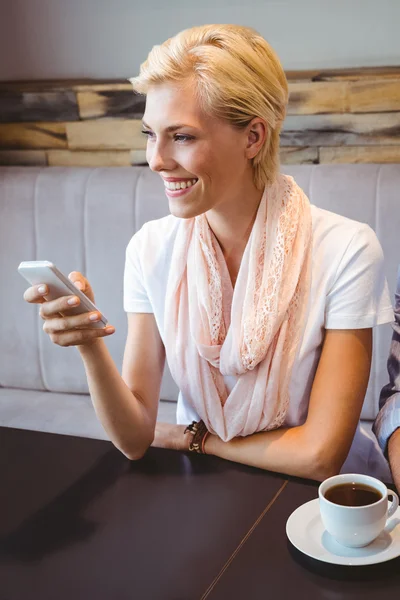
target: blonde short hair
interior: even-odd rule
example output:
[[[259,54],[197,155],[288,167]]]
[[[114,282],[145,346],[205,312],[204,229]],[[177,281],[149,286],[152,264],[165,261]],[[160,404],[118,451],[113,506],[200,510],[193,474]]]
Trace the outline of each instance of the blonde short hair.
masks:
[[[193,83],[196,94],[202,108],[206,113],[226,120],[236,127],[246,127],[255,116],[265,120],[267,124],[266,142],[253,160],[254,182],[258,189],[262,189],[266,184],[274,181],[279,170],[279,136],[288,100],[288,87],[286,77],[278,57],[269,44],[252,28],[234,25],[205,25],[185,30],[152,49],[147,59],[141,66],[139,76],[130,79],[136,92],[147,94],[149,86],[170,81],[181,82],[188,80]]]

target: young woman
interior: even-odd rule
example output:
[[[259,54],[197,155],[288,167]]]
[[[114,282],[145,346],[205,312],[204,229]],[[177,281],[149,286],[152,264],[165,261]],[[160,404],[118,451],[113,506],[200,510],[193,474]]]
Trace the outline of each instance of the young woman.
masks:
[[[89,329],[89,315],[59,317],[68,309],[68,297],[41,304],[44,327],[54,343],[64,346],[77,345],[83,359],[95,410],[114,444],[130,459],[140,458],[151,444],[179,450],[194,450],[265,469],[320,480],[341,470],[357,428],[370,370],[373,326],[394,319],[382,267],[382,252],[374,232],[368,226],[314,207],[292,178],[279,174],[279,135],[288,100],[288,85],[279,59],[266,41],[252,29],[230,25],[212,25],[186,30],[152,50],[133,83],[134,89],[148,95],[143,123],[149,167],[163,178],[171,216],[146,224],[129,242],[126,257],[124,303],[128,318],[128,333],[121,377],[101,337],[109,332]],[[177,425],[155,423],[165,356],[180,391],[177,409]],[[387,464],[377,444],[361,434],[347,465],[354,469],[387,477]],[[83,275],[75,271],[69,275],[93,301],[93,291]],[[37,286],[24,294],[29,303],[42,301]]]

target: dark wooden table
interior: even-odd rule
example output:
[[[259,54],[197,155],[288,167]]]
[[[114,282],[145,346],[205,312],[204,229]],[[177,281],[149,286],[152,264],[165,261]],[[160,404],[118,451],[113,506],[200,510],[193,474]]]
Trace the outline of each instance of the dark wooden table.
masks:
[[[297,506],[317,496],[317,485],[241,466],[215,458],[151,449],[140,462],[130,462],[108,442],[5,428],[0,428],[0,600],[163,600],[310,599],[393,599],[400,594],[400,568],[398,559],[375,567],[335,567],[307,559],[290,545],[285,534],[286,519]]]

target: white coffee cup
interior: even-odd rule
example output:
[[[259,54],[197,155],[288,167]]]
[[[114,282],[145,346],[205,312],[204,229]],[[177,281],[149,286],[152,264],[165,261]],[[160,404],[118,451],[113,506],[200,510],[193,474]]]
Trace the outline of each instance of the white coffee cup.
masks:
[[[319,487],[319,503],[321,516],[324,527],[333,538],[342,545],[355,548],[366,546],[379,536],[384,529],[387,521],[395,512],[399,505],[399,498],[396,493],[388,489],[382,482],[375,478],[360,474],[343,474],[326,479]],[[356,483],[368,486],[379,492],[381,498],[372,504],[361,506],[345,506],[331,502],[324,496],[330,488],[347,483]],[[392,496],[392,501],[389,508],[387,495]]]

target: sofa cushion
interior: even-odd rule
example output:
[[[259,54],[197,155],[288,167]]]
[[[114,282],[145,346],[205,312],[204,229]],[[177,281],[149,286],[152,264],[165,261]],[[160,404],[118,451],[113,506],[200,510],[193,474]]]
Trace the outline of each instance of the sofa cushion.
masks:
[[[33,390],[23,390],[12,388],[0,388],[0,426],[38,431],[98,439],[109,439],[96,415],[89,395],[37,391]],[[164,422],[176,423],[176,403],[160,401],[157,419]]]
[[[146,167],[94,168],[58,168],[0,167],[0,274],[3,282],[0,303],[2,318],[0,325],[0,387],[74,394],[87,393],[88,389],[82,362],[76,349],[65,349],[54,345],[43,331],[37,307],[27,306],[22,297],[27,286],[16,270],[21,260],[50,260],[67,274],[73,270],[81,270],[92,284],[99,308],[116,328],[116,333],[106,341],[117,367],[121,369],[127,326],[122,301],[125,248],[131,237],[146,221],[168,215],[168,204],[160,177]],[[295,165],[282,170],[293,175],[313,203],[321,207],[367,223],[376,231],[385,253],[385,267],[390,289],[393,294],[397,264],[400,260],[399,212],[400,165]],[[389,325],[376,329],[373,362],[369,386],[362,417],[372,419],[376,415],[380,388],[387,382],[386,365],[391,330]],[[161,399],[176,400],[178,391],[167,369],[162,382]]]

